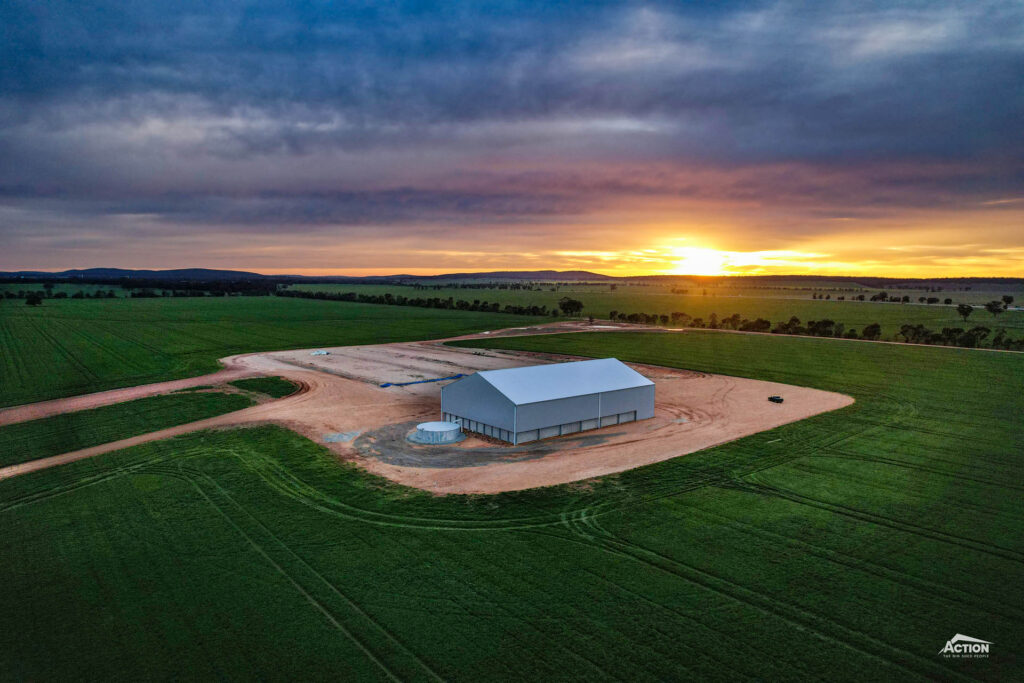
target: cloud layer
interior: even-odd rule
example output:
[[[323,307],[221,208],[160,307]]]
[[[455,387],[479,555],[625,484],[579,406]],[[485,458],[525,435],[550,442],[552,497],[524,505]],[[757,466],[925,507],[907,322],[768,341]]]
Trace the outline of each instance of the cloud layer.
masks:
[[[98,265],[246,267],[260,269],[407,270],[429,258],[458,269],[569,265],[564,254],[601,242],[599,251],[623,255],[614,265],[623,272],[650,268],[628,253],[674,240],[735,251],[796,250],[833,255],[822,261],[907,263],[892,252],[863,253],[856,241],[865,234],[884,234],[886,246],[917,245],[925,255],[952,248],[977,250],[977,268],[1017,269],[1024,235],[1011,229],[1024,215],[1024,4],[977,2],[764,2],[685,6],[678,3],[115,3],[13,2],[0,5],[0,238],[7,244],[0,269]],[[937,256],[923,264],[955,270]],[[609,268],[608,260],[582,261],[584,266]]]

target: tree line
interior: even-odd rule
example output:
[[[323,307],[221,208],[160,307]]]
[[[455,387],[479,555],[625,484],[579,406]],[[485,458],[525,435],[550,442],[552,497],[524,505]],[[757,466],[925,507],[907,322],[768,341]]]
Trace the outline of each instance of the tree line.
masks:
[[[541,316],[551,317],[560,315],[563,311],[558,308],[549,308],[545,306],[507,304],[503,306],[499,303],[476,299],[471,301],[449,297],[410,297],[388,293],[380,294],[370,294],[351,292],[304,291],[288,289],[278,291],[276,295],[284,297],[401,306],[408,306],[449,310],[501,313],[516,315]],[[578,314],[583,304],[563,297],[563,301],[573,313],[565,313],[569,315]]]

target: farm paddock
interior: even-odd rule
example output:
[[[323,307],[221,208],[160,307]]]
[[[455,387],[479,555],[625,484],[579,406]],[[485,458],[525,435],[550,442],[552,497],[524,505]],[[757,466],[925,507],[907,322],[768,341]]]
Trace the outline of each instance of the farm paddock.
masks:
[[[270,426],[200,431],[0,481],[0,600],[0,664],[9,677],[27,680],[215,678],[535,679],[636,680],[1021,680],[1022,664],[1015,645],[1024,639],[1020,453],[1024,452],[1019,355],[714,333],[554,335],[467,343],[510,350],[599,357],[839,391],[857,399],[853,405],[697,453],[587,482],[486,496],[441,496],[389,483],[288,430]],[[937,653],[956,632],[995,642],[987,659],[946,659]]]
[[[378,345],[323,348],[328,353],[313,355],[312,350],[246,354],[225,359],[218,378],[269,375],[284,377],[303,388],[295,395],[229,414],[51,458],[0,470],[0,478],[202,429],[268,423],[283,425],[330,449],[341,458],[398,483],[443,494],[494,493],[561,484],[617,473],[690,453],[852,404],[853,398],[836,393],[776,383],[638,364],[633,367],[656,384],[657,397],[653,419],[516,446],[499,446],[474,433],[460,443],[443,447],[415,445],[406,438],[415,423],[438,418],[441,383],[400,384],[424,379],[565,360],[564,356],[450,347],[433,341]],[[157,391],[153,386],[118,391],[133,395]],[[781,406],[766,400],[772,394],[786,395]],[[0,424],[8,413],[20,410],[0,411]]]

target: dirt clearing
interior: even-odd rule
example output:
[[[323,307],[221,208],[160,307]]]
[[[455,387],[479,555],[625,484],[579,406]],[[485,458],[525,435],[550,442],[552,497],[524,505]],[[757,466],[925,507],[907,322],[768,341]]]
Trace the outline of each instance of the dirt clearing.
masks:
[[[246,376],[279,375],[303,387],[294,395],[208,420],[48,459],[0,470],[0,478],[198,429],[271,423],[288,427],[371,471],[399,483],[439,493],[493,493],[567,483],[615,473],[679,456],[852,404],[853,398],[840,394],[782,384],[633,364],[633,368],[656,383],[656,411],[653,419],[517,446],[507,446],[473,437],[453,445],[428,446],[412,444],[405,439],[416,422],[439,419],[441,387],[450,381],[384,387],[380,384],[409,382],[569,359],[558,356],[447,347],[437,341],[326,348],[328,355],[311,355],[312,350],[249,354],[225,358],[225,370],[215,375],[122,390],[0,411],[0,425],[12,416],[57,414],[56,404],[105,405],[114,396],[125,396],[122,400]],[[507,331],[531,334],[569,331],[564,324]],[[769,403],[770,395],[782,395],[784,404]]]

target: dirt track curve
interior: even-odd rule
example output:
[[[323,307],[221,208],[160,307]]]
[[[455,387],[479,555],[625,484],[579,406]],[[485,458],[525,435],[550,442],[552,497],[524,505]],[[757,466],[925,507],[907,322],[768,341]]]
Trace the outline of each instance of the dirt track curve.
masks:
[[[333,348],[328,356],[310,356],[310,350],[236,355],[222,360],[225,369],[210,375],[27,405],[0,411],[0,425],[256,375],[280,375],[303,387],[293,395],[220,416],[85,449],[0,469],[0,480],[145,443],[206,429],[277,423],[327,447],[339,457],[399,483],[439,493],[494,493],[570,482],[615,473],[690,453],[853,403],[853,398],[835,393],[787,385],[651,366],[631,365],[656,383],[656,414],[653,419],[520,446],[499,446],[472,436],[456,446],[457,452],[410,444],[399,426],[438,418],[440,383],[381,388],[380,383],[448,376],[456,373],[559,361],[566,357],[450,347],[434,341]],[[516,328],[460,338],[484,338],[514,334],[547,334],[594,329],[577,323],[560,323],[538,327]],[[786,397],[783,405],[766,402],[773,393]]]

